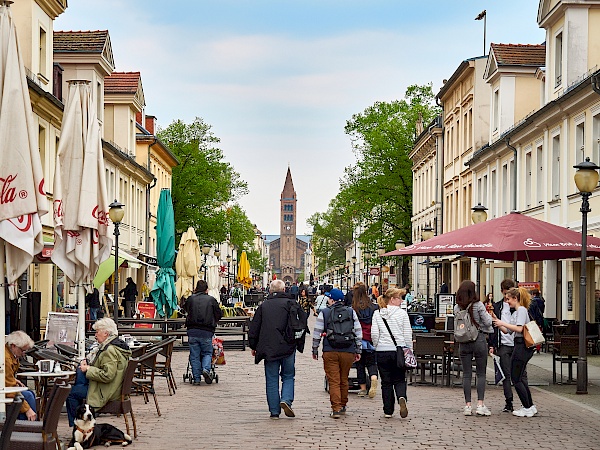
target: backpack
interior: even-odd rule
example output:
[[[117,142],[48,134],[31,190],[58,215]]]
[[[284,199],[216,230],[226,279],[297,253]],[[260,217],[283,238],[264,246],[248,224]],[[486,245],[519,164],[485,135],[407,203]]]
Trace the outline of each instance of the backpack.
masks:
[[[290,301],[290,308],[288,312],[288,318],[286,332],[286,341],[290,343],[297,343],[297,348],[302,354],[304,347],[304,338],[308,327],[307,320],[307,314],[296,301]]]
[[[477,339],[479,332],[478,327],[472,322],[470,313],[469,312],[469,307],[465,308],[467,309],[461,310],[455,314],[454,324],[454,341],[461,343],[473,342]]]
[[[330,313],[327,321],[326,332],[326,337],[329,343],[332,348],[348,348],[355,345],[355,340],[353,310],[349,307],[344,306],[343,301],[338,301],[329,308]]]

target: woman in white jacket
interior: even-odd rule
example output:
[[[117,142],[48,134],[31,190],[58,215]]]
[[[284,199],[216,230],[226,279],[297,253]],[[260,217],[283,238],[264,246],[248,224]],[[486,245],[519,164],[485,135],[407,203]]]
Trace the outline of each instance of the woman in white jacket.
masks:
[[[405,293],[404,289],[391,288],[387,290],[383,296],[379,298],[378,303],[386,306],[374,312],[372,322],[371,335],[373,344],[376,350],[377,364],[381,381],[384,417],[391,418],[394,412],[396,399],[397,397],[400,407],[400,415],[403,419],[408,415],[407,402],[407,387],[405,370],[397,367],[396,360],[396,345],[413,349],[413,343],[412,330],[407,312],[400,307]],[[395,344],[385,324],[384,319],[392,332],[395,340]]]

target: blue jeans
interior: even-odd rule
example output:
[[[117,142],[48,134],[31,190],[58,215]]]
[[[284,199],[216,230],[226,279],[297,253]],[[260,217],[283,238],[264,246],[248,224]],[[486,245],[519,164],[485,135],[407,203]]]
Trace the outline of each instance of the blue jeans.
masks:
[[[195,382],[200,382],[203,370],[210,371],[213,350],[212,343],[212,338],[199,338],[190,336],[188,340],[190,352],[190,361],[193,377]]]
[[[31,390],[27,390],[27,391],[20,392],[24,399],[29,405],[32,410],[37,414],[36,401],[35,395]],[[27,417],[25,413],[19,413],[18,418],[20,420],[27,420]]]
[[[70,427],[73,427],[76,413],[78,406],[83,403],[87,396],[89,385],[89,381],[81,370],[77,367],[75,382],[66,400],[66,408]]]
[[[281,412],[280,404],[282,401],[291,406],[294,399],[295,360],[295,350],[290,356],[271,361],[264,361],[266,384],[266,395],[270,413],[273,415],[279,416]],[[281,377],[281,395],[279,388],[279,377]]]
[[[100,309],[101,308],[91,308],[91,306],[89,310],[90,320],[96,321],[97,319],[97,314]]]

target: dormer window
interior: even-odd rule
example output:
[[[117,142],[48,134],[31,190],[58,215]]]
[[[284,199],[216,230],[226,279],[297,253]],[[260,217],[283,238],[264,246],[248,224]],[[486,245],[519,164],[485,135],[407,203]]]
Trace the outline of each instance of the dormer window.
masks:
[[[499,96],[499,90],[495,90],[493,94],[493,131],[497,131],[499,127],[499,117],[500,113]]]
[[[554,66],[555,76],[555,88],[556,88],[562,85],[562,65],[563,59],[562,55],[563,51],[563,37],[562,32],[556,36],[555,41],[555,62]]]

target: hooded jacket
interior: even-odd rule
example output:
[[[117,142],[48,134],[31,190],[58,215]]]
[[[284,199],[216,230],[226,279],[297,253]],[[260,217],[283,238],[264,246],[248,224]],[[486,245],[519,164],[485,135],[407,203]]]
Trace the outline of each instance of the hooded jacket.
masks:
[[[131,353],[127,345],[116,336],[109,336],[100,346],[93,361],[90,364],[85,374],[89,381],[89,385],[87,397],[87,403],[96,408],[100,408],[110,401],[119,399],[121,394],[121,388],[124,375]]]
[[[289,311],[295,302],[293,294],[282,292],[275,292],[270,294],[266,300],[258,307],[250,324],[248,335],[249,344],[250,348],[256,352],[255,357],[255,363],[257,364],[262,360],[271,361],[287,357],[296,351],[297,344],[293,336],[289,335],[288,323]]]
[[[382,308],[374,312],[372,321],[371,334],[372,341],[377,351],[396,351],[396,345],[413,349],[413,335],[409,317],[406,311],[398,306],[387,305],[387,308]],[[382,318],[385,318],[393,334],[396,341],[395,345]]]

